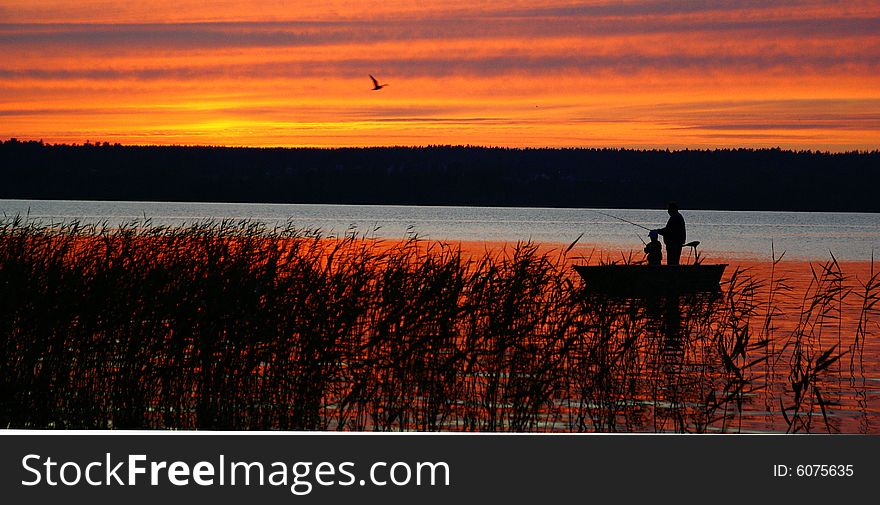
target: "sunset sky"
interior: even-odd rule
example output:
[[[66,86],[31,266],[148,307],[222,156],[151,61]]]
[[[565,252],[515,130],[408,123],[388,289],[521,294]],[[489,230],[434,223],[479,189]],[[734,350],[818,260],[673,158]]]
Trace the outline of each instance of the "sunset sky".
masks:
[[[232,1],[182,0],[138,2],[91,0],[0,0],[0,138],[42,139],[48,142],[110,141],[131,144],[196,144],[273,146],[460,145],[703,148],[748,146],[841,151],[880,148],[880,1],[696,1],[435,0],[366,2],[293,0]],[[368,73],[391,85],[372,92]]]

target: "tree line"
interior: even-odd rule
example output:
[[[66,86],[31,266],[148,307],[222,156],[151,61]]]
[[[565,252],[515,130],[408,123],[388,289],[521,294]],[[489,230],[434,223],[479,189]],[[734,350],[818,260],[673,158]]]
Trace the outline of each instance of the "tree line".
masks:
[[[880,211],[880,201],[875,194],[880,185],[880,151],[835,153],[773,149],[662,150],[565,148],[506,148],[458,146],[343,148],[248,148],[196,146],[131,146],[107,143],[57,144],[11,139],[0,143],[0,198],[370,204],[642,208],[663,207],[668,200],[677,200],[683,208],[746,210]]]

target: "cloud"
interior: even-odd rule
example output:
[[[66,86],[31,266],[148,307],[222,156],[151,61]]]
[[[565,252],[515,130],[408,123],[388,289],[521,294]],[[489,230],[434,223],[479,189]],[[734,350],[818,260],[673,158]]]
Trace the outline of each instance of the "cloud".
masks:
[[[825,0],[777,0],[770,2],[763,0],[729,0],[722,2],[710,0],[638,0],[634,1],[611,1],[572,5],[557,5],[507,9],[503,12],[509,17],[570,17],[574,16],[607,17],[664,17],[700,14],[711,14],[728,16],[732,13],[764,13],[778,11],[782,9],[798,12],[811,9],[832,12],[840,8],[839,2],[829,2]],[[851,1],[849,6],[867,8],[870,12],[871,3],[862,1]],[[492,12],[489,16],[497,16],[500,12]]]
[[[201,0],[131,4],[101,16],[109,1],[70,2],[51,0],[60,10],[50,16],[44,4],[14,1],[31,13],[0,22],[0,112],[4,131],[23,137],[54,130],[96,138],[185,138],[202,143],[284,143],[285,134],[363,144],[380,135],[394,142],[417,138],[441,144],[461,139],[476,143],[577,145],[592,141],[618,145],[680,145],[784,139],[807,146],[876,146],[880,118],[880,6],[875,2],[658,0],[569,2],[560,0],[413,2],[388,0],[375,7],[336,0],[297,3],[296,17],[278,1],[254,7],[231,1],[206,14]],[[106,22],[12,23],[11,19],[43,19],[92,19]],[[378,94],[369,92],[368,72],[393,84]]]
[[[264,47],[303,47],[347,43],[372,44],[391,42],[429,40],[438,42],[462,39],[480,40],[513,37],[527,40],[554,37],[607,37],[627,35],[666,34],[701,34],[710,40],[714,37],[727,39],[744,32],[770,40],[779,38],[812,39],[819,37],[876,37],[880,30],[880,17],[837,17],[832,15],[802,19],[755,19],[737,20],[722,16],[699,20],[683,18],[668,19],[573,16],[560,16],[548,18],[483,19],[478,17],[458,19],[433,19],[398,21],[193,23],[155,24],[46,24],[0,25],[0,47],[15,48],[35,48],[93,51],[171,50],[186,51],[206,49]]]
[[[752,131],[775,130],[791,131],[798,130],[872,130],[880,132],[880,119],[868,120],[845,117],[836,120],[817,122],[771,122],[755,123],[703,124],[681,127],[673,127],[669,129],[690,130],[731,131]]]
[[[556,74],[585,74],[608,73],[619,75],[636,75],[658,73],[681,74],[714,72],[767,73],[783,75],[795,72],[804,74],[819,73],[831,75],[840,73],[870,75],[880,71],[880,60],[872,55],[792,55],[788,54],[732,55],[655,55],[633,53],[613,55],[558,54],[535,57],[516,55],[490,55],[465,58],[454,54],[415,58],[352,58],[327,61],[299,61],[263,63],[258,62],[233,64],[211,63],[189,66],[130,68],[44,68],[0,69],[0,79],[73,80],[134,80],[143,81],[166,80],[194,81],[220,78],[253,79],[301,79],[305,77],[359,78],[364,76],[367,69],[380,68],[385,75],[398,75],[406,78],[464,76],[496,77],[501,76],[533,76],[538,80]]]

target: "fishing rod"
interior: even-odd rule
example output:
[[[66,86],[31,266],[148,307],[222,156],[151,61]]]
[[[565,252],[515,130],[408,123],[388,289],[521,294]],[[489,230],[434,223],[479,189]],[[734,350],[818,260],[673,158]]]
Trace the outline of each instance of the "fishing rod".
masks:
[[[646,227],[625,219],[609,214],[596,210],[593,211],[597,213],[614,219],[622,221],[635,226],[649,231],[653,231]],[[647,245],[641,235],[637,235],[640,241],[643,245]]]
[[[593,211],[597,213],[614,219],[616,219],[624,222],[638,227],[648,231],[652,231],[652,230],[644,226],[625,219],[620,217],[619,217],[606,213],[596,210]]]

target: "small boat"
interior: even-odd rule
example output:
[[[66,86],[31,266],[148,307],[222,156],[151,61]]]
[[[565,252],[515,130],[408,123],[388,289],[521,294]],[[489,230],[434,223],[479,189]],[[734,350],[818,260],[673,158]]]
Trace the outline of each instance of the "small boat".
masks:
[[[611,265],[573,266],[585,283],[585,290],[589,292],[635,297],[670,294],[682,294],[716,292],[720,290],[720,281],[727,264],[658,265],[660,266],[609,264]]]

